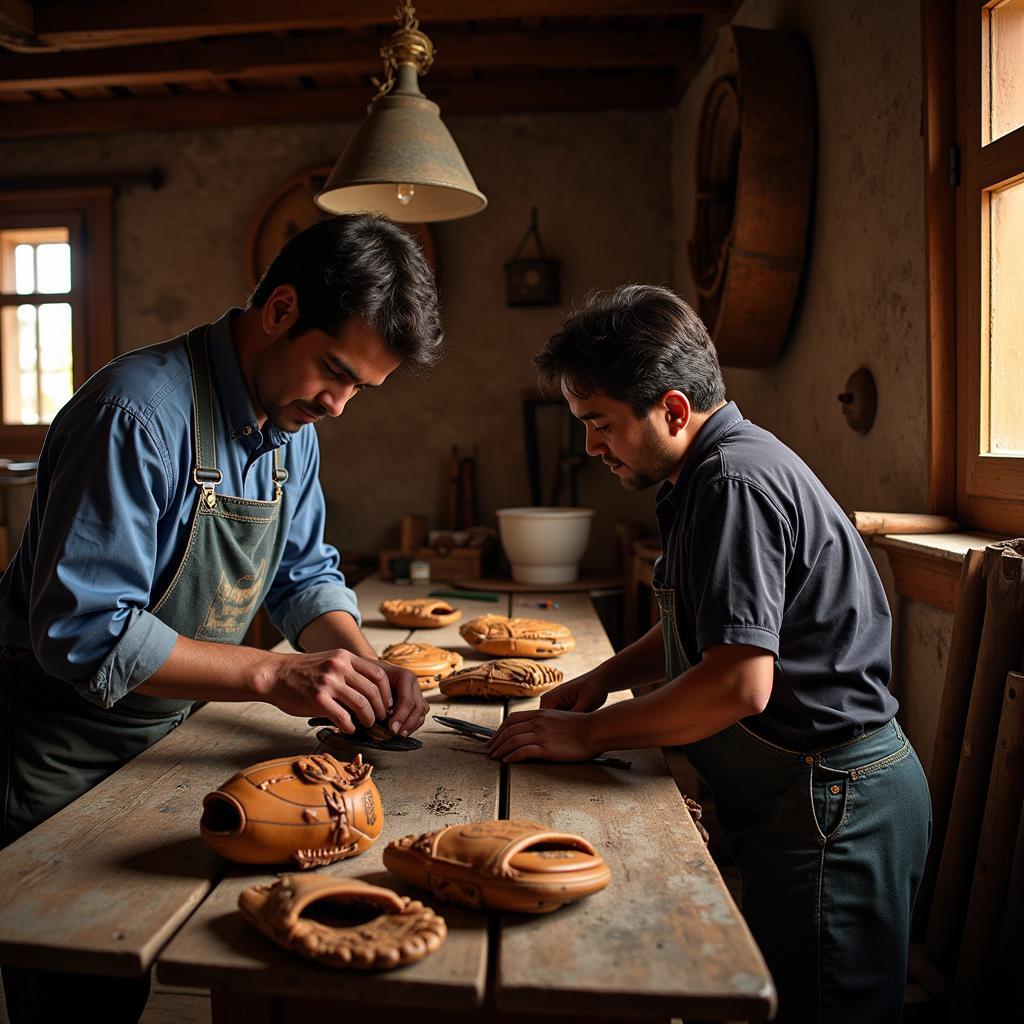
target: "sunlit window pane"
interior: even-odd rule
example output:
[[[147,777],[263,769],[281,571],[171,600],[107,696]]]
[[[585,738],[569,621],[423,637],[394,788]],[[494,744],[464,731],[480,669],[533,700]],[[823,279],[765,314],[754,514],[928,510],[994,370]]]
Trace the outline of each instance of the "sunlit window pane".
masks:
[[[994,141],[1024,124],[1024,0],[1005,0],[988,9],[988,50],[986,91],[988,98],[988,130],[983,135],[983,143]]]
[[[35,370],[37,365],[37,312],[36,307],[29,305],[21,305],[17,309],[18,336],[17,340],[18,366],[22,371]]]
[[[43,371],[59,371],[70,370],[72,363],[72,325],[70,304],[64,303],[43,304],[39,308],[39,331],[40,365]]]
[[[990,193],[989,231],[988,411],[990,453],[1024,455],[1024,285],[1024,181]]]
[[[17,294],[32,294],[35,290],[35,247],[28,244],[21,244],[14,247],[15,275],[15,290]]]
[[[18,422],[26,424],[35,424],[39,423],[37,384],[37,374],[33,373],[24,373],[20,375],[20,412]]]
[[[49,423],[60,409],[71,398],[73,391],[73,385],[72,374],[70,368],[66,371],[50,372],[45,372],[40,375],[42,406],[40,413],[41,422]]]
[[[71,290],[71,279],[70,246],[66,243],[49,243],[36,246],[37,290],[41,293],[65,293]]]

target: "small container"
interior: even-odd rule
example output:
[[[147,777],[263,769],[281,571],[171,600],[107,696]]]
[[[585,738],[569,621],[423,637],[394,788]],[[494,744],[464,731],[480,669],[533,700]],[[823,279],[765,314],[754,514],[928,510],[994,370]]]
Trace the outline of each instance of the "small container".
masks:
[[[389,564],[393,582],[397,584],[409,584],[411,572],[411,560],[407,557],[396,556],[390,559]]]
[[[431,567],[429,561],[419,560],[413,560],[410,564],[409,568],[410,578],[413,584],[429,583],[431,580]]]

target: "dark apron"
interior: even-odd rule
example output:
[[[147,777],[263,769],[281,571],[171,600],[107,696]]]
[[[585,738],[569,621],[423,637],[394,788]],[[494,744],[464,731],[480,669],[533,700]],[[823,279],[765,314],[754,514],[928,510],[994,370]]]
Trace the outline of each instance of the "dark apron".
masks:
[[[107,709],[81,697],[69,683],[46,675],[30,651],[0,648],[0,685],[3,689],[0,727],[8,739],[3,769],[4,846],[77,798],[182,723],[194,704],[189,700],[156,698],[131,691]],[[274,500],[260,501],[223,495],[215,489],[223,477],[216,467],[213,398],[205,327],[189,333],[186,339],[192,368],[196,499],[187,547],[168,588],[149,611],[179,634],[200,640],[236,644],[242,640],[276,574],[286,540],[279,516],[287,472],[280,464],[278,449],[273,452]]]
[[[894,719],[883,727],[849,741],[821,749],[797,751],[774,745],[739,723],[686,747],[687,756],[711,788],[719,821],[742,879],[742,911],[771,971],[779,994],[778,1022],[834,1024],[900,1021],[903,1006],[911,914],[927,851],[931,828],[930,798],[925,777],[915,752]],[[691,667],[678,634],[674,589],[655,587],[661,614],[667,679],[675,679]]]

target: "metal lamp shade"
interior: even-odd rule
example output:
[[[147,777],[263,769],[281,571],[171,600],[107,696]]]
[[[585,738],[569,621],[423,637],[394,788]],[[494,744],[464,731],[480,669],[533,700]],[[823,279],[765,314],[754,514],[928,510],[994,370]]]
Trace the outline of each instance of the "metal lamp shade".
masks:
[[[441,120],[438,105],[422,95],[415,84],[415,72],[412,68],[412,89],[407,86],[408,78],[400,75],[400,88],[370,103],[367,116],[342,153],[322,191],[314,198],[318,206],[330,213],[377,212],[401,223],[436,222],[469,216],[484,209],[488,200],[478,189],[452,137]],[[413,185],[413,198],[405,205],[398,199],[398,185]]]

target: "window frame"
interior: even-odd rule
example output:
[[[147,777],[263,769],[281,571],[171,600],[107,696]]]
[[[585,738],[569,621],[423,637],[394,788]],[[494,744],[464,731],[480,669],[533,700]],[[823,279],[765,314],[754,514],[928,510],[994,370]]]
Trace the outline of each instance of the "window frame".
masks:
[[[113,285],[113,189],[108,186],[79,186],[73,187],[0,190],[0,230],[64,226],[68,227],[72,258],[72,291],[65,294],[72,307],[73,385],[75,389],[116,355],[114,290]],[[0,424],[0,455],[24,458],[39,455],[48,425]],[[39,296],[19,296],[22,301],[29,298],[36,302]],[[47,301],[55,301],[57,296],[47,296]]]
[[[1001,533],[1024,534],[1024,457],[981,453],[983,363],[982,350],[984,317],[987,313],[987,295],[982,283],[988,265],[982,242],[987,236],[989,197],[993,190],[1024,179],[1024,125],[990,142],[982,144],[983,88],[983,14],[1000,0],[960,0],[955,5],[956,139],[959,150],[960,177],[955,209],[956,275],[956,510],[959,521],[968,526]]]

